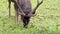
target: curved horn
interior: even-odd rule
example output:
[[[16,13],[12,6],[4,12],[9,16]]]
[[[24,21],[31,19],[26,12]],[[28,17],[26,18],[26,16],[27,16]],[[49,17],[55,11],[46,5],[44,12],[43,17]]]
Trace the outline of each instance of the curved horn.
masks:
[[[17,2],[19,1],[15,0],[16,4],[18,5],[19,9],[21,12],[19,12],[19,14],[25,16],[25,14]]]
[[[37,5],[36,6],[33,10],[33,13],[34,15],[37,9],[43,2],[43,0],[40,2],[38,1],[40,0],[37,0]]]
[[[37,4],[35,8],[30,12],[29,16],[32,16],[34,13],[35,15],[35,13],[37,9],[43,2],[43,0],[40,2],[38,1],[40,0],[37,0]]]

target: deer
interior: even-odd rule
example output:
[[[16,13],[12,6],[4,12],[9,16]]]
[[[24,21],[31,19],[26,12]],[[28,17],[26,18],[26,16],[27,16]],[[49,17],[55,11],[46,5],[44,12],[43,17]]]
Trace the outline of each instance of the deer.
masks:
[[[8,5],[9,9],[9,17],[11,17],[11,10],[10,12],[11,8],[11,2],[15,3],[14,4],[15,12],[15,16],[16,24],[20,24],[18,22],[18,16],[21,15],[21,19],[23,23],[23,26],[26,27],[27,27],[31,17],[35,14],[37,9],[43,2],[43,0],[40,2],[38,1],[40,0],[37,0],[37,4],[35,8],[33,9],[32,10],[31,1],[29,0],[8,0],[9,6]]]

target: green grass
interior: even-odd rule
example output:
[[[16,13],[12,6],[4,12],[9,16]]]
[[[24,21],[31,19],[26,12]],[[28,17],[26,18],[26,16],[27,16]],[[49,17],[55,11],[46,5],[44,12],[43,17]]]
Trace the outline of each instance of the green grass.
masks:
[[[44,0],[43,4],[38,8],[36,12],[36,16],[32,17],[31,17],[30,21],[31,20],[29,24],[27,29],[25,28],[23,28],[23,24],[21,20],[20,19],[19,17],[19,24],[20,22],[19,26],[16,26],[14,16],[15,15],[14,11],[13,2],[11,6],[12,6],[11,9],[11,19],[7,18],[9,17],[8,14],[9,16],[8,11],[8,4],[7,0],[0,0],[0,34],[60,34],[60,0]],[[36,0],[31,0],[32,6],[32,8],[34,8],[36,4]],[[40,1],[41,1],[42,0],[40,0]]]

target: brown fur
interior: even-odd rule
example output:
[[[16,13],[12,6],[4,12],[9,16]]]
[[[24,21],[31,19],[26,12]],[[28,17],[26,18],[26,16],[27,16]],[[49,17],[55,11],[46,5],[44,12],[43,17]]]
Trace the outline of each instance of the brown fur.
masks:
[[[36,9],[40,6],[38,4],[37,7],[33,10],[32,11],[31,4],[30,0],[8,0],[9,4],[9,18],[11,16],[10,11],[10,6],[12,1],[14,4],[15,11],[15,15],[16,19],[15,17],[16,23],[16,24],[20,24],[18,22],[18,16],[21,15],[21,18],[24,24],[24,26],[25,28],[28,24],[30,20],[31,15],[34,14],[35,14]]]

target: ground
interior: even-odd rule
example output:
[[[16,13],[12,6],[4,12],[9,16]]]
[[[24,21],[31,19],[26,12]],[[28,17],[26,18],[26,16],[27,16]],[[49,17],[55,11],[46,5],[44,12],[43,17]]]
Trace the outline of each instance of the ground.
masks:
[[[11,9],[11,19],[9,19],[9,18],[8,14],[9,16],[8,9],[8,4],[7,0],[0,0],[0,34],[60,34],[60,0],[44,0],[43,3],[44,4],[41,4],[39,8],[37,10],[35,15],[37,16],[31,17],[27,30],[26,28],[23,28],[23,24],[21,20],[20,21],[20,16],[19,19],[19,23],[20,23],[18,27],[15,23],[14,15],[15,16],[13,4],[13,2],[11,6],[12,6]],[[36,0],[31,0],[32,6],[33,9],[36,5]],[[42,0],[40,0],[40,1],[41,1]]]

